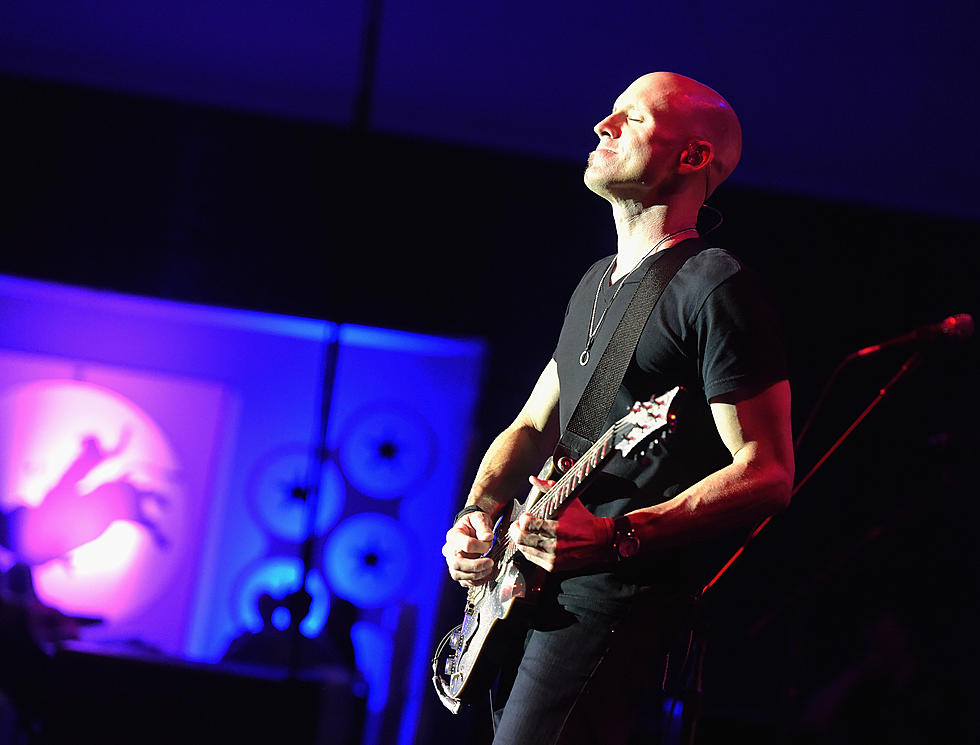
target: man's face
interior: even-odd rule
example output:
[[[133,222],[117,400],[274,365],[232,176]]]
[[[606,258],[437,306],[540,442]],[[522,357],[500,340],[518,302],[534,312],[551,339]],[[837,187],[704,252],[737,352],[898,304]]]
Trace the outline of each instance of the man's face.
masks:
[[[590,154],[584,182],[592,190],[604,198],[621,197],[639,198],[644,201],[671,193],[679,155],[684,147],[679,113],[671,110],[668,101],[672,86],[660,76],[653,74],[641,77],[627,88],[614,103],[612,113],[596,125],[595,130],[600,139],[596,149]]]

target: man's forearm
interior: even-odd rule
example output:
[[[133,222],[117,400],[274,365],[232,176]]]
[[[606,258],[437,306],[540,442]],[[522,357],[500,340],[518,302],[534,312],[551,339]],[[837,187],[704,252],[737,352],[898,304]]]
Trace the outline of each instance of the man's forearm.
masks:
[[[693,485],[674,498],[630,515],[642,545],[655,550],[713,537],[732,529],[751,525],[788,506],[791,493],[795,468],[790,421],[790,389],[788,381],[782,380],[750,397],[733,401],[711,400],[711,410],[721,439],[732,454],[732,462]]]
[[[536,473],[554,445],[549,435],[530,426],[515,424],[505,430],[494,440],[481,461],[476,477],[467,497],[466,505],[475,504],[489,514],[496,516],[508,502],[528,488],[528,476]]]
[[[751,462],[742,463],[737,461],[701,480],[671,500],[629,513],[630,521],[640,540],[641,547],[651,550],[658,550],[714,537],[736,527],[749,526],[785,508],[789,504],[793,475],[792,470],[778,464],[757,465]]]

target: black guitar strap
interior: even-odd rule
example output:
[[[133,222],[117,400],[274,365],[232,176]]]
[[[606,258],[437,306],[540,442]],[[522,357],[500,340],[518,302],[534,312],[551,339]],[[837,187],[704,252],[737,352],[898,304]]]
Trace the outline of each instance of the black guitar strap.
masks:
[[[639,337],[648,319],[664,290],[684,263],[709,245],[703,238],[688,240],[661,252],[648,268],[602,355],[571,416],[559,444],[576,457],[590,447],[604,430],[605,423],[638,343]]]

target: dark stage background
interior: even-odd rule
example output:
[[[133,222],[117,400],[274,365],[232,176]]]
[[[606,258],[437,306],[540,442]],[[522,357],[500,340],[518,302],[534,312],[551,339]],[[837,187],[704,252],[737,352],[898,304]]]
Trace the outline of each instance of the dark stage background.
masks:
[[[491,350],[473,459],[516,411],[551,351],[567,296],[585,267],[615,247],[608,207],[581,186],[581,163],[374,134],[318,123],[241,113],[8,76],[0,79],[0,272],[144,295],[488,340]],[[853,732],[890,730],[877,741],[962,741],[976,726],[961,719],[977,693],[975,620],[977,491],[973,474],[978,452],[977,343],[931,348],[918,372],[902,382],[737,565],[712,596],[702,742],[776,741],[819,712],[834,679],[861,664],[878,675],[839,716]],[[955,313],[977,313],[976,221],[829,201],[731,185],[713,199],[726,221],[711,237],[761,271],[783,316],[793,378],[795,423],[799,427],[827,376],[846,353]],[[842,375],[799,456],[800,476],[903,361],[904,349],[855,364]],[[466,741],[473,718],[446,715],[432,696],[422,714],[418,743]],[[463,596],[450,588],[444,607],[445,627],[453,626]],[[879,646],[863,641],[870,628]]]

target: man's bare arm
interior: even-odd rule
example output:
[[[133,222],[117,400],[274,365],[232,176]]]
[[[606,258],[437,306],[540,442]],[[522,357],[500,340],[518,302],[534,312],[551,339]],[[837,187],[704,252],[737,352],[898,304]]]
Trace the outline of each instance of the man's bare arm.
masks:
[[[515,495],[526,491],[528,475],[537,471],[557,443],[559,383],[556,362],[551,360],[539,377],[527,401],[513,422],[494,439],[481,462],[465,505],[478,505],[482,511],[470,513],[462,518],[448,531],[443,551],[451,576],[465,586],[480,584],[488,579],[492,568],[492,560],[479,557],[490,548],[493,522]]]
[[[642,541],[645,537],[652,548],[664,548],[702,538],[712,537],[734,527],[752,524],[789,506],[794,476],[794,461],[790,415],[790,389],[788,381],[781,381],[753,397],[737,402],[713,400],[710,405],[715,424],[722,440],[732,455],[732,463],[698,482],[672,500],[629,514]]]
[[[483,458],[465,504],[476,504],[488,513],[497,514],[516,494],[526,491],[528,474],[537,472],[556,444],[558,435],[558,404],[559,386],[556,362],[551,360],[539,377],[527,401],[513,422],[495,438]]]

